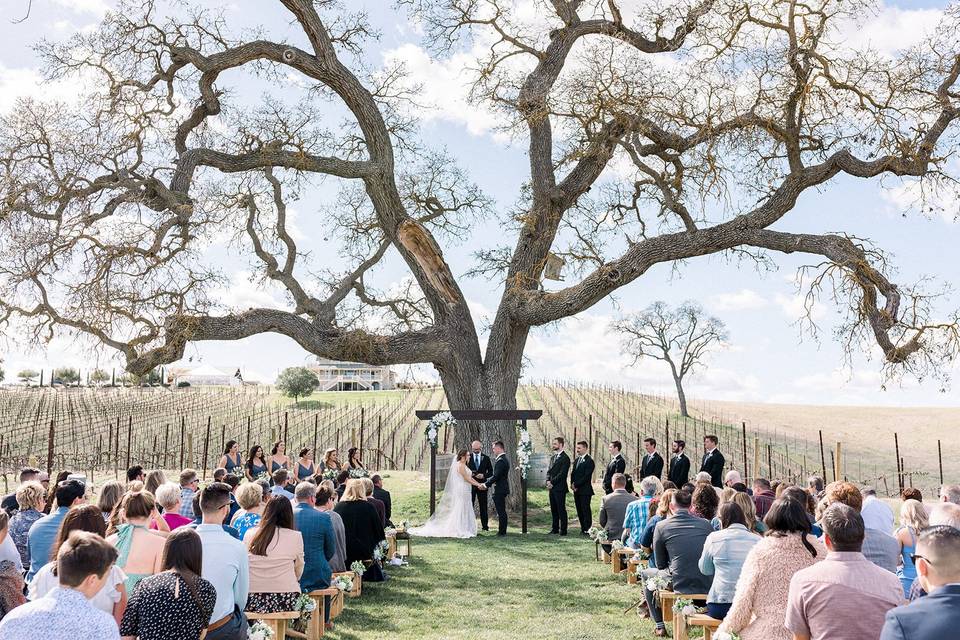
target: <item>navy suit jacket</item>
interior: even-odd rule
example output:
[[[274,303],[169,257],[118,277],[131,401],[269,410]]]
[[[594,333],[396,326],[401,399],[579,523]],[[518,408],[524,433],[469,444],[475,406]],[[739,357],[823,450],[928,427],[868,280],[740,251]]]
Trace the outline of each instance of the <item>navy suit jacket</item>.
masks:
[[[936,640],[956,637],[960,626],[960,584],[951,584],[938,589],[910,604],[897,607],[888,611],[886,617],[880,640]]]
[[[300,586],[303,591],[307,592],[328,587],[330,583],[332,571],[328,561],[335,555],[336,549],[335,533],[330,515],[319,511],[307,504],[299,503],[294,507],[295,520],[297,528],[302,534],[304,546],[304,569],[300,579]]]

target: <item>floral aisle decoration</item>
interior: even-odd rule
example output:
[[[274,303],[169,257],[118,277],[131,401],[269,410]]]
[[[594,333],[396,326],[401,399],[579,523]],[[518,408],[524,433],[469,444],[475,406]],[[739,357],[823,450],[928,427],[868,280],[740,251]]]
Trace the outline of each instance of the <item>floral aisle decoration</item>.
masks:
[[[614,551],[618,551],[624,548],[625,546],[623,542],[619,540],[614,540],[611,544],[611,550]]]
[[[646,579],[644,586],[658,597],[658,591],[667,589],[669,585],[669,581],[666,572],[662,571],[655,575]],[[638,575],[641,575],[640,571],[638,569]]]
[[[687,616],[695,615],[701,611],[695,606],[695,605],[692,599],[682,598],[677,598],[673,605],[674,612]]]
[[[374,560],[383,566],[383,562],[389,550],[389,543],[385,540],[381,540],[374,549],[373,554]]]
[[[517,428],[519,432],[517,458],[521,477],[525,480],[529,471],[531,456],[533,452],[533,447],[530,435],[528,430],[524,422],[517,422]]]
[[[354,574],[360,577],[364,574],[366,570],[366,566],[362,562],[358,560],[353,562],[350,566],[350,570],[354,572]]]
[[[317,607],[316,603],[307,593],[302,593],[297,599],[294,604],[294,610],[300,612],[300,617],[292,621],[291,625],[296,631],[305,632],[309,625],[313,612]]]
[[[455,419],[449,411],[445,411],[437,414],[429,420],[425,428],[425,435],[431,447],[436,449],[438,442],[438,437],[441,427],[445,426],[449,429],[454,429],[457,423]]]
[[[332,585],[343,592],[349,592],[353,590],[353,580],[347,576],[341,575],[333,579],[331,587]]]
[[[248,627],[247,636],[248,640],[273,640],[275,635],[272,629],[268,625],[261,621],[258,621]]]

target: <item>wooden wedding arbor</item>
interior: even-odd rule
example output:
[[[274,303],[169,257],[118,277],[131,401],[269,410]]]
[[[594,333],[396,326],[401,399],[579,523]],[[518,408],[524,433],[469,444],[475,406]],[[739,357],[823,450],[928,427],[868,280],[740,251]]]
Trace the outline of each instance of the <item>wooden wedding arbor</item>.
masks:
[[[542,410],[455,410],[449,412],[455,420],[480,421],[504,421],[519,422],[526,431],[527,420],[538,420],[542,415]],[[436,467],[437,445],[433,443],[430,449],[430,514],[434,515],[436,504]],[[521,493],[522,533],[527,534],[527,481],[525,475],[521,473]],[[429,420],[438,414],[443,413],[448,410],[419,410],[414,413],[419,420]]]

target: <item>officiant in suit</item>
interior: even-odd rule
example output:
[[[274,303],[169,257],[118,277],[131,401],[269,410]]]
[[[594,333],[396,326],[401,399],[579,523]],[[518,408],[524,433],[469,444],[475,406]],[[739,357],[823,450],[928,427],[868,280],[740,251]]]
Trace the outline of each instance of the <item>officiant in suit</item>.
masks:
[[[711,476],[711,483],[714,487],[723,488],[723,476],[725,461],[724,457],[717,447],[718,445],[718,440],[717,436],[711,435],[704,436],[704,448],[706,452],[703,457],[700,471],[708,472]]]
[[[656,449],[656,440],[653,438],[647,438],[643,440],[646,453],[641,462],[640,473],[639,478],[641,479],[651,476],[661,479],[664,465],[664,461],[662,457]]]
[[[576,456],[571,474],[571,482],[578,519],[583,536],[587,534],[592,525],[592,516],[591,501],[594,494],[592,482],[595,464],[588,453],[588,445],[586,441],[578,441],[576,445]]]
[[[468,457],[467,466],[474,480],[483,483],[493,475],[493,466],[489,457],[482,453],[482,445],[480,441],[474,441],[471,446],[472,451]],[[472,502],[479,502],[479,514],[482,530],[488,531],[488,492],[471,486]]]
[[[613,492],[612,481],[613,476],[618,473],[625,473],[626,466],[626,462],[621,453],[622,449],[622,442],[614,440],[609,445],[609,450],[611,459],[607,466],[604,474],[603,483],[605,494],[609,494]]]
[[[557,436],[552,442],[553,454],[547,473],[547,487],[549,491],[549,497],[552,522],[551,534],[567,535],[568,519],[565,500],[568,492],[567,476],[570,468],[570,459],[564,448],[565,442],[564,438]]]
[[[493,444],[494,462],[492,476],[483,483],[488,487],[493,487],[493,500],[498,518],[498,536],[506,536],[508,519],[506,508],[506,499],[510,492],[508,479],[510,464],[505,453],[505,447],[502,441],[495,441]]]

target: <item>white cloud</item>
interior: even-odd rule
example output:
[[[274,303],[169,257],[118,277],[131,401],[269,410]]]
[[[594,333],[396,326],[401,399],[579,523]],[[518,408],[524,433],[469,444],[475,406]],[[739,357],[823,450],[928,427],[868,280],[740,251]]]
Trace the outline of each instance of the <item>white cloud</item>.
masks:
[[[940,184],[933,181],[911,178],[902,180],[895,186],[882,188],[881,193],[883,198],[897,214],[916,213],[933,218],[938,217],[949,223],[960,222],[960,187],[954,184]],[[953,161],[947,171],[951,176],[960,170],[960,162]]]
[[[0,115],[10,110],[19,98],[35,98],[41,100],[56,100],[68,102],[75,101],[84,94],[84,84],[80,78],[72,78],[52,82],[44,80],[36,69],[27,67],[8,67],[0,62]]]
[[[876,13],[844,24],[840,31],[845,45],[855,48],[869,46],[880,53],[890,55],[919,43],[938,26],[943,12],[939,9],[907,9],[881,2]]]
[[[766,307],[769,303],[765,298],[755,291],[747,288],[743,288],[738,291],[732,292],[717,293],[711,296],[707,299],[707,306],[713,310],[720,312],[731,311],[744,311],[760,309]]]
[[[284,302],[278,292],[272,288],[269,282],[263,283],[253,280],[251,272],[244,270],[236,272],[231,276],[229,284],[216,290],[212,294],[213,299],[218,300],[220,305],[231,310],[242,310],[250,308],[264,308],[281,309],[289,307]]]
[[[774,297],[774,301],[779,307],[785,316],[792,321],[797,321],[807,317],[808,312],[815,322],[821,320],[826,316],[825,302],[821,300],[814,301],[809,313],[806,307],[806,295],[798,293],[793,295],[786,295],[778,292]]]
[[[103,16],[111,7],[103,0],[54,0],[55,4],[65,8],[76,13],[81,13],[92,14],[98,17]]]

